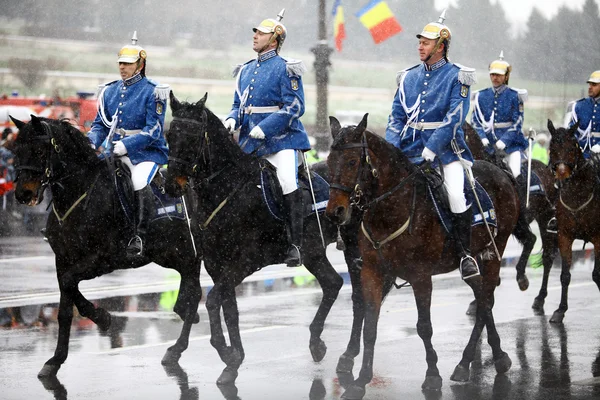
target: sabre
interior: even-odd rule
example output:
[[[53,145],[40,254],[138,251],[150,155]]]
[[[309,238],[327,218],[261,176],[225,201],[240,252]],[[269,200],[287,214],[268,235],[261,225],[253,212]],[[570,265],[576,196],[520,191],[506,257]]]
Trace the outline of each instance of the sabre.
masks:
[[[308,164],[305,153],[302,153],[305,167],[307,174],[310,188],[313,202],[315,209],[315,213],[322,241],[323,248],[326,248],[326,246],[322,229],[320,221],[319,213],[318,213],[316,200],[312,183],[312,181]]]
[[[530,188],[531,178],[532,156],[532,149],[533,143],[536,133],[534,129],[530,126],[528,133],[528,140],[529,144],[528,159],[527,180],[526,189],[526,208],[529,208]]]
[[[182,198],[183,206],[188,227],[190,234],[191,239],[193,248],[194,250],[195,257],[197,257],[197,251],[193,233],[192,231],[191,220],[189,216],[186,200],[185,202],[185,194],[184,194],[180,197]]]

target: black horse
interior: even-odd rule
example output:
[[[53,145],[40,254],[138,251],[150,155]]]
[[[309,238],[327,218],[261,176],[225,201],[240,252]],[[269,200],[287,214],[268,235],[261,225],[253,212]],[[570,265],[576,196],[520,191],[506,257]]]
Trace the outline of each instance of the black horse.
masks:
[[[554,183],[554,177],[550,168],[538,160],[532,160],[531,169],[539,177],[545,193],[536,192],[530,195],[529,206],[527,208],[525,199],[521,198],[521,210],[529,224],[535,219],[539,228],[542,245],[543,280],[538,295],[535,299],[532,308],[538,312],[542,312],[546,296],[549,276],[557,251],[557,235],[546,230],[548,223],[555,215],[554,204],[557,196],[557,192]],[[487,153],[478,134],[470,124],[465,123],[463,127],[467,144],[475,159],[485,160],[496,164],[512,178],[512,174],[502,160],[495,155]],[[537,238],[531,231],[521,231],[517,241],[523,244],[522,252],[516,266],[517,275],[516,279],[521,290],[526,290],[530,284],[526,274],[525,269]],[[518,190],[522,198],[524,192]],[[512,181],[517,185],[516,179]]]
[[[198,322],[197,310],[201,295],[199,276],[201,261],[195,254],[189,229],[186,220],[164,218],[152,222],[149,230],[147,253],[144,259],[133,262],[126,258],[126,247],[132,232],[132,227],[116,195],[115,181],[109,163],[98,158],[84,134],[67,122],[32,116],[31,121],[26,124],[13,118],[19,130],[14,149],[18,174],[15,195],[19,202],[33,206],[40,203],[45,188],[50,187],[53,201],[52,209],[47,222],[46,236],[54,253],[60,296],[58,319],[59,327],[57,346],[53,357],[49,359],[39,373],[40,377],[55,376],[68,355],[68,349],[74,304],[82,316],[87,317],[97,324],[100,330],[106,331],[111,325],[110,313],[101,308],[97,308],[83,296],[78,287],[79,282],[97,277],[119,269],[137,268],[152,262],[177,270],[181,275],[180,291],[174,310],[184,321],[183,329],[175,345],[169,348],[162,361],[164,365],[176,362],[187,347],[192,323]]]
[[[222,384],[234,382],[244,358],[244,351],[240,335],[235,288],[249,275],[267,265],[282,263],[287,246],[284,224],[273,217],[266,206],[261,189],[261,168],[267,168],[263,160],[253,155],[244,153],[217,116],[205,106],[207,95],[196,103],[179,102],[171,92],[171,106],[173,118],[167,138],[170,154],[166,188],[169,195],[178,196],[191,184],[196,194],[198,204],[193,225],[201,228],[201,243],[205,268],[214,281],[214,286],[207,296],[206,302],[211,328],[211,343],[226,366],[217,383]],[[314,361],[320,361],[325,356],[326,346],[321,338],[325,320],[343,284],[343,280],[328,261],[319,231],[316,215],[312,214],[305,221],[303,253],[304,265],[317,279],[323,291],[323,297],[310,327],[309,347]],[[357,223],[351,223],[340,230],[329,221],[320,217],[325,244],[335,242],[339,232],[346,246],[345,255],[353,284],[354,320],[349,350],[359,346],[363,316],[360,284],[360,260],[356,241]],[[224,336],[220,314],[222,307],[230,341],[229,347]]]

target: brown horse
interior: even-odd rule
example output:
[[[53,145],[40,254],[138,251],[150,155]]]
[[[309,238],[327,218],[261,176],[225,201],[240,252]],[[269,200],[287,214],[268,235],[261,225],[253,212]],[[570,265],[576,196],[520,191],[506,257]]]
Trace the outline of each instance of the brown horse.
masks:
[[[572,262],[572,247],[574,239],[581,239],[594,245],[595,262],[592,277],[593,281],[600,287],[600,209],[596,203],[595,197],[600,194],[600,186],[598,182],[598,168],[594,163],[585,159],[575,135],[577,126],[575,125],[569,129],[561,128],[555,129],[552,122],[548,119],[548,128],[551,134],[550,149],[550,162],[559,186],[559,201],[557,201],[558,245],[562,260],[562,268],[560,278],[562,288],[559,308],[552,315],[550,322],[561,323],[568,308],[568,289],[571,277],[570,270]]]
[[[418,312],[417,332],[424,342],[428,367],[422,388],[426,390],[439,390],[443,383],[437,367],[437,356],[431,341],[433,332],[430,314],[433,275],[450,272],[458,268],[460,257],[454,245],[446,246],[447,235],[427,194],[425,168],[414,166],[403,153],[380,137],[367,131],[367,113],[358,126],[342,127],[335,118],[330,117],[333,142],[328,160],[331,179],[330,198],[326,213],[329,218],[341,225],[349,222],[353,206],[364,209],[362,229],[358,239],[363,261],[361,276],[365,306],[363,362],[359,377],[347,389],[342,398],[361,399],[365,394],[365,386],[373,377],[373,361],[378,319],[386,285],[398,277],[412,284]],[[450,379],[457,381],[469,381],[471,364],[483,327],[487,326],[488,342],[491,346],[497,372],[504,373],[511,368],[511,359],[502,349],[493,318],[494,291],[499,279],[500,262],[496,257],[485,261],[480,255],[494,253],[490,248],[490,237],[483,226],[473,228],[472,250],[479,256],[482,276],[467,280],[477,298],[477,312],[474,327],[462,358]],[[474,175],[493,200],[497,211],[498,230],[495,239],[499,252],[503,252],[507,241],[517,224],[527,230],[526,221],[519,217],[519,203],[514,186],[507,175],[494,165],[484,161],[477,161],[473,168]]]
[[[556,215],[553,207],[557,194],[554,184],[554,177],[550,168],[538,160],[532,160],[532,171],[540,178],[545,193],[535,192],[529,196],[529,208],[525,208],[525,199],[521,199],[521,209],[530,224],[535,219],[539,228],[542,244],[542,263],[544,268],[542,285],[538,294],[533,303],[532,308],[538,312],[542,312],[547,293],[548,279],[557,251],[557,235],[546,230],[549,220]],[[511,172],[503,165],[503,161],[494,155],[487,153],[479,136],[473,127],[466,122],[463,126],[466,142],[474,158],[491,162],[500,167],[512,178]],[[522,237],[517,237],[518,241],[524,245],[516,267],[517,274],[516,279],[521,290],[527,290],[529,283],[525,270],[529,257],[538,237],[530,231],[520,233]],[[520,232],[514,232],[515,236]]]

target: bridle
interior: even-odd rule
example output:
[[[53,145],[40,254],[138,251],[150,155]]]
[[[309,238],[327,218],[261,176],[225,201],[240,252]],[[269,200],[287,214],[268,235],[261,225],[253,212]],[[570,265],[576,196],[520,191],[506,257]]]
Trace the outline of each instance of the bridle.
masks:
[[[179,134],[195,137],[201,136],[200,148],[194,160],[190,161],[185,159],[174,157],[170,151],[168,160],[181,167],[183,173],[190,177],[196,176],[197,165],[202,161],[210,165],[210,160],[211,156],[210,151],[210,141],[207,129],[207,115],[206,110],[203,110],[200,120],[190,118],[178,117],[174,117],[171,123],[171,130],[181,125],[193,126],[191,129],[187,129],[179,128],[174,130]],[[171,131],[169,134],[173,134]]]

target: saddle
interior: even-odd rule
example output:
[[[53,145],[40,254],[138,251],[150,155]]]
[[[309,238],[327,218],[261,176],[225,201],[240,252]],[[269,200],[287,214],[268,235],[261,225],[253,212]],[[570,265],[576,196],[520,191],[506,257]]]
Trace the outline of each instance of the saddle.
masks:
[[[298,184],[303,193],[304,215],[305,218],[316,212],[323,213],[327,206],[329,198],[329,184],[326,180],[316,173],[311,170],[310,177],[310,182],[305,168],[302,164],[298,169]],[[271,215],[277,220],[284,221],[283,202],[283,196],[279,182],[276,173],[276,169],[271,163],[264,159],[260,159],[260,188],[262,191],[263,199]],[[311,181],[314,190],[314,194],[316,202],[316,210],[313,200],[310,188]]]
[[[154,212],[149,221],[151,223],[159,219],[166,218],[172,218],[184,220],[186,217],[182,197],[174,198],[167,195],[164,189],[164,178],[165,168],[161,168],[155,175],[151,183],[144,190],[152,190],[154,197]],[[127,165],[117,159],[115,162],[115,183],[117,195],[117,199],[129,222],[133,223],[133,217],[135,210],[133,184],[131,178],[131,173]]]

